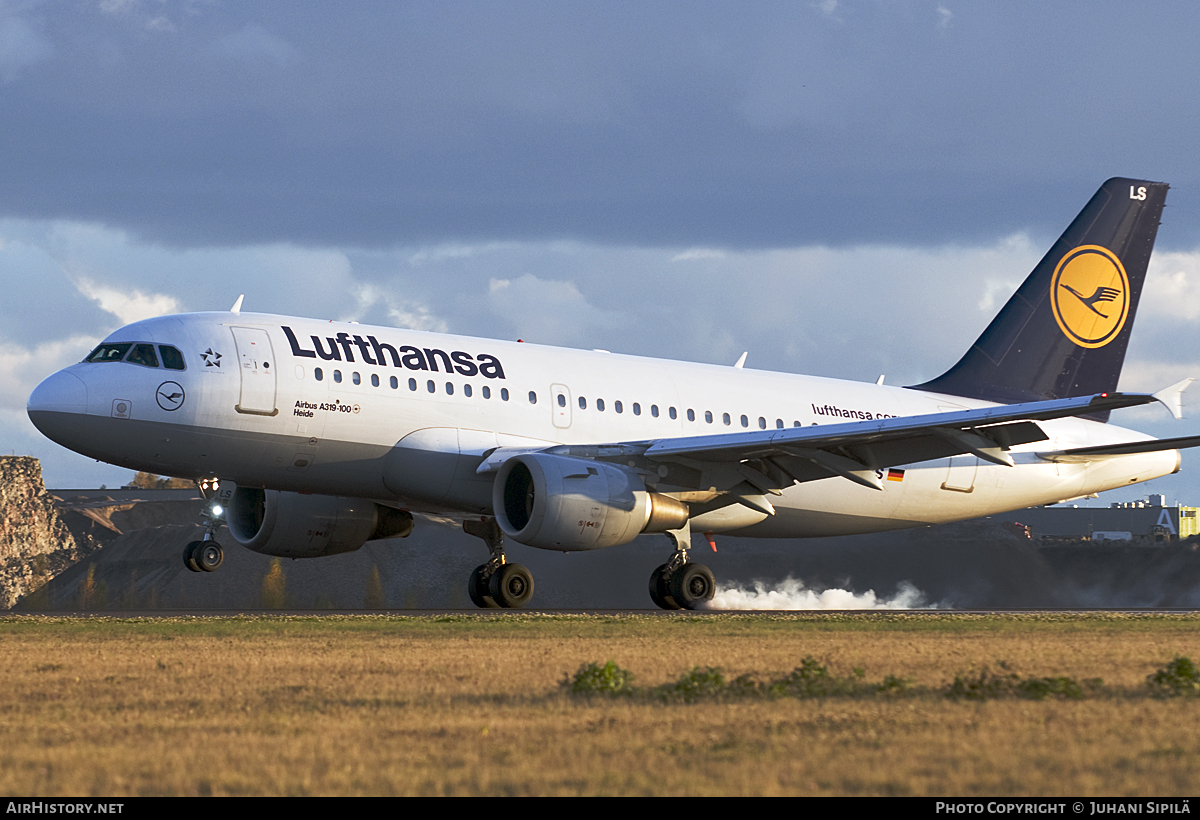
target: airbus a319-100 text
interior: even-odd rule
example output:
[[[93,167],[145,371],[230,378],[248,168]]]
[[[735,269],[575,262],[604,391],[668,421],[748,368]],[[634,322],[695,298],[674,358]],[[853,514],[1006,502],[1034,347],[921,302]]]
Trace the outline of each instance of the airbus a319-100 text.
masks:
[[[1112,411],[1160,400],[1179,417],[1185,381],[1154,394],[1115,393],[1168,186],[1118,177],[1105,182],[961,360],[934,380],[906,388],[700,364],[239,311],[182,314],[135,322],[113,333],[83,360],[50,376],[30,395],[27,414],[44,435],[81,454],[132,469],[194,479],[217,478],[223,518],[210,517],[204,539],[186,545],[184,559],[191,570],[214,570],[224,557],[213,535],[222,522],[243,547],[275,556],[311,558],[355,550],[371,539],[409,534],[415,511],[455,516],[491,553],[469,578],[470,597],[480,606],[520,607],[530,600],[535,582],[526,568],[506,560],[504,541],[564,552],[626,544],[642,533],[665,533],[671,546],[650,579],[650,596],[662,608],[694,608],[713,598],[713,573],[688,557],[693,533],[770,537],[830,536],[942,523],[1085,496],[1176,472],[1182,448],[1200,444],[1200,437],[1159,440],[1107,423]]]

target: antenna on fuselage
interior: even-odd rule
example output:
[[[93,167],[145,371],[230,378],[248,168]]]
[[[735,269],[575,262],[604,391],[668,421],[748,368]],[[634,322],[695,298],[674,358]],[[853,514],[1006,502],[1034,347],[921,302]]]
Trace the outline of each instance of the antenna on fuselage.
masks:
[[[748,351],[743,352],[737,361],[733,366],[737,369],[741,369],[743,368],[748,355]]]
[[[241,294],[230,309],[230,312],[236,314],[240,314],[240,312],[245,294]]]

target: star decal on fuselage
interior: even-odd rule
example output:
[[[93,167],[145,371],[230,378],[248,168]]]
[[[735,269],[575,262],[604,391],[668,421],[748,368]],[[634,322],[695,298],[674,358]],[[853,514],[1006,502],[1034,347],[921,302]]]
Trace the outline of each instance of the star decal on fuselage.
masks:
[[[220,361],[223,355],[218,352],[215,352],[209,347],[201,356],[205,363],[206,367],[221,367]]]

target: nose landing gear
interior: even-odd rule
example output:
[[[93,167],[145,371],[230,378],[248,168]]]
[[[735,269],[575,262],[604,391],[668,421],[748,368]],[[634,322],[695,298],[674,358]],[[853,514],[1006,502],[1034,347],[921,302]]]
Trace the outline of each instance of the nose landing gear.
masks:
[[[213,572],[223,564],[223,549],[216,541],[212,540],[191,541],[185,548],[183,556],[184,562],[188,569],[194,572]]]
[[[184,565],[192,572],[214,572],[222,565],[224,557],[222,547],[215,541],[215,534],[222,524],[221,509],[215,502],[205,508],[202,513],[205,531],[201,540],[189,542],[185,547],[183,554]],[[207,494],[208,487],[206,482],[198,482],[203,493]]]

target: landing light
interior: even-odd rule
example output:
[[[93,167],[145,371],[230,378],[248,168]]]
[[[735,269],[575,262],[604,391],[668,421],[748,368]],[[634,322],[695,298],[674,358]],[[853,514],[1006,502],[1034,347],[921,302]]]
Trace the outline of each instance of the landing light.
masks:
[[[214,504],[211,509],[211,515],[215,518],[221,517],[224,511],[222,506],[218,504]]]

